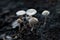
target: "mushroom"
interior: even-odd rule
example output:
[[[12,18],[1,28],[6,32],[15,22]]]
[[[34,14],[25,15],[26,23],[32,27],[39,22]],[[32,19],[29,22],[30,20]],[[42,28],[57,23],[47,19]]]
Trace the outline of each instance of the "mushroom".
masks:
[[[36,14],[38,12],[34,9],[28,9],[26,12],[27,15],[31,16]]]
[[[47,10],[44,10],[42,13],[43,16],[47,16],[51,13]]]
[[[7,40],[12,40],[12,37],[8,35],[6,37]]]
[[[25,11],[24,10],[20,10],[15,13],[17,14],[15,15],[20,16],[25,14]]]
[[[34,17],[31,17],[37,13],[38,12],[34,9],[28,9],[26,12],[26,13],[28,16],[29,20],[28,20],[30,27],[33,26],[31,29],[32,32],[34,27],[34,26],[37,22],[38,24],[38,19]]]
[[[16,19],[13,23],[12,21],[12,27],[13,29],[19,26],[20,25]]]
[[[19,10],[21,11],[17,11],[16,13],[17,17],[18,15],[19,17],[17,20],[19,24],[23,22],[23,16],[25,13],[25,11],[23,10]],[[20,24],[19,26],[19,32],[20,30]]]
[[[31,17],[28,21],[30,26],[32,27],[31,30],[32,32],[34,28],[34,25],[38,23],[38,19],[34,17]]]
[[[34,17],[33,17],[28,20],[31,25],[34,24],[38,23],[38,19]]]
[[[50,11],[46,10],[45,9],[42,13],[43,16],[45,16],[45,18],[43,26],[45,26],[46,25],[47,17],[50,13]]]
[[[19,18],[20,19],[17,19],[18,24],[19,23],[22,23],[23,21],[23,20]]]
[[[20,25],[19,23],[23,22],[22,17],[25,13],[25,11],[24,10],[20,10],[16,12],[16,15],[20,17],[21,18],[19,18],[12,23],[12,28],[15,28]],[[20,27],[19,26],[19,28],[20,28]]]

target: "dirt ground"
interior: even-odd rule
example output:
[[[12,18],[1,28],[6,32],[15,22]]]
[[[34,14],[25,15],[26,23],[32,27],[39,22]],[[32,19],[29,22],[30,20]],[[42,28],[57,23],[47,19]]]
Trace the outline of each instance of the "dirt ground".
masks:
[[[58,3],[59,5],[58,0],[0,0],[0,37],[2,34],[11,35],[12,35],[16,33],[18,34],[18,27],[14,29],[12,29],[12,25],[11,27],[12,22],[16,20],[18,17],[17,15],[16,17],[16,12],[19,10],[26,10],[32,8],[36,9],[37,10],[37,14],[33,16],[39,19],[40,25],[36,25],[38,26],[37,27],[33,32],[27,31],[26,30],[22,32],[20,36],[21,38],[18,37],[17,39],[12,39],[15,40],[60,40],[60,13],[56,10],[59,10],[60,5],[59,7]],[[50,12],[50,14],[47,19],[47,23],[45,27],[44,27],[39,26],[42,25],[43,24],[44,18],[41,14],[43,10],[44,11],[45,10],[49,10]],[[0,38],[0,40],[2,40],[2,38]],[[59,0],[59,2],[60,2],[60,1]]]

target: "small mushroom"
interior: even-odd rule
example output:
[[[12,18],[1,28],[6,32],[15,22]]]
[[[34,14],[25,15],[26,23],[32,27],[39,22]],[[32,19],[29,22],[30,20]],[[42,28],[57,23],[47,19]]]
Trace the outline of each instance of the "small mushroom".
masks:
[[[47,16],[51,13],[47,10],[44,10],[42,13],[43,16]]]
[[[23,21],[23,16],[26,12],[23,10],[19,10],[21,11],[17,11],[16,14],[16,15],[20,17],[17,19],[17,21],[19,24],[19,33],[20,31],[20,27],[21,29],[20,23],[24,22]]]
[[[38,23],[38,19],[34,17],[33,17],[28,20],[29,24],[32,28],[31,29],[32,32],[34,28],[34,25]]]
[[[50,11],[46,10],[45,9],[42,13],[43,16],[45,16],[45,18],[43,26],[45,26],[46,25],[47,17],[50,13]]]
[[[12,40],[12,37],[8,35],[7,37],[6,35],[6,39],[8,40]]]
[[[16,19],[12,24],[12,28],[15,28],[20,25]]]
[[[34,24],[38,23],[38,19],[34,17],[33,17],[28,20],[30,24]]]
[[[23,20],[19,18],[20,19],[17,19],[18,24],[19,23],[22,23],[23,21]]]
[[[34,15],[38,12],[34,9],[28,9],[26,12],[26,14],[29,16],[27,17],[29,24],[31,28],[32,26],[31,31],[33,31],[34,26],[37,22],[38,24],[38,19],[34,17],[31,16]]]
[[[38,12],[34,9],[28,9],[26,12],[27,15],[31,16],[36,14]]]
[[[17,14],[15,15],[20,16],[25,14],[25,11],[24,10],[20,10],[15,13]]]

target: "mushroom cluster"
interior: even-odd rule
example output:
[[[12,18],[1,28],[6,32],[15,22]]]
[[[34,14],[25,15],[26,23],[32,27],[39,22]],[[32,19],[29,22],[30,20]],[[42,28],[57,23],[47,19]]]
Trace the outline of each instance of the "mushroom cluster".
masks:
[[[29,21],[27,22],[29,26],[30,28],[31,26],[31,30],[29,31],[33,31],[35,27],[35,25],[40,21],[35,17],[32,16],[34,15],[38,12],[34,9],[28,9],[27,11],[21,10],[17,11],[16,14],[16,15],[20,17],[12,23],[12,28],[16,28],[18,25],[19,29],[20,32],[20,28],[21,29],[23,30],[26,26],[27,25],[23,22],[25,22],[24,19],[25,17],[26,21]],[[43,16],[45,17],[43,26],[45,26],[46,25],[47,17],[50,13],[48,10],[44,10],[42,13]],[[23,27],[21,28],[21,23],[23,23]],[[23,16],[24,15],[26,16]]]

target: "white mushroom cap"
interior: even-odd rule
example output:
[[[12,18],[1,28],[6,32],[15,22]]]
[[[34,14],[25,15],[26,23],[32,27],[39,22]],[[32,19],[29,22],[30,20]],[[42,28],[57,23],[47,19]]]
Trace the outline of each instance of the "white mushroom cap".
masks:
[[[47,10],[44,10],[42,13],[42,15],[47,16],[51,13]]]
[[[14,20],[16,21],[12,22],[12,28],[15,28],[20,25],[18,22],[18,20]]]
[[[6,36],[7,40],[12,40],[12,37],[10,36]]]
[[[25,11],[24,10],[20,10],[16,12],[17,17],[18,16],[26,14],[25,13]]]
[[[10,36],[6,36],[6,38],[12,38]]]
[[[38,19],[33,17],[28,20],[30,24],[34,24],[38,23]]]
[[[31,16],[37,13],[38,12],[34,9],[28,9],[26,12],[27,15]]]
[[[22,20],[20,18],[18,19],[17,20],[18,23],[22,23],[24,21]]]

